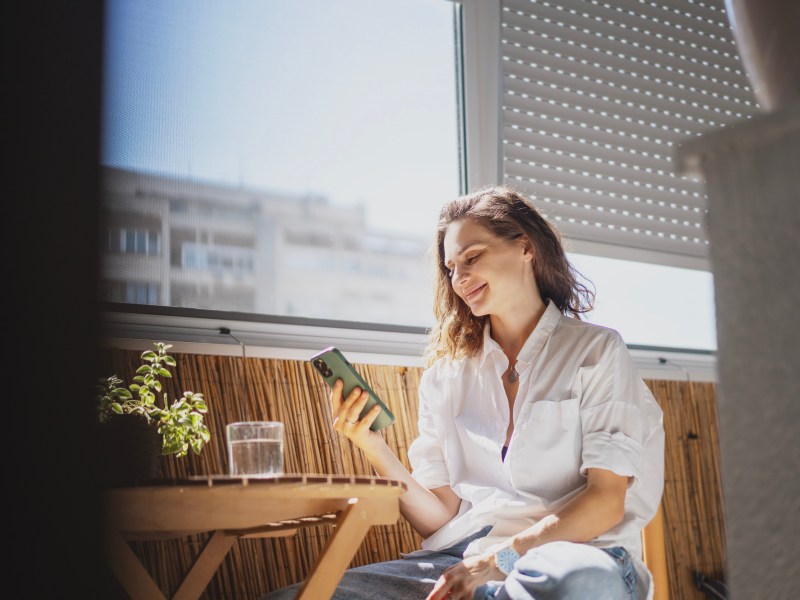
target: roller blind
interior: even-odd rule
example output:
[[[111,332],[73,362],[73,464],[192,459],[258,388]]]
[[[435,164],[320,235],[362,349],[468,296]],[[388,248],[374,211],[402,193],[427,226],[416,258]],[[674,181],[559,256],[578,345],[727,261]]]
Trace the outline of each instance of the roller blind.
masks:
[[[670,2],[573,0],[550,2],[539,0],[503,0],[501,15],[503,169],[505,182],[530,195],[579,253],[584,248],[625,248],[627,258],[647,255],[650,263],[707,268],[706,200],[702,181],[676,175],[672,164],[675,145],[693,136],[746,118],[760,111],[740,60],[722,1],[674,0]]]

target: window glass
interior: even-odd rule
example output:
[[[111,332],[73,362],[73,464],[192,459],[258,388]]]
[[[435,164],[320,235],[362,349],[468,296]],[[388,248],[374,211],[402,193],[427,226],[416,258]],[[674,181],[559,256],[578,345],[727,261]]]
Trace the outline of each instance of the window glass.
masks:
[[[716,340],[713,280],[712,274],[706,271],[688,269],[580,254],[569,254],[570,261],[577,270],[594,284],[596,290],[595,309],[586,316],[586,320],[618,330],[628,344],[698,350],[716,350]]]
[[[105,56],[103,167],[102,299],[111,301],[344,320],[426,326],[432,322],[430,270],[425,257],[441,204],[460,192],[453,2],[424,0],[306,0],[299,2],[157,0],[108,1]]]

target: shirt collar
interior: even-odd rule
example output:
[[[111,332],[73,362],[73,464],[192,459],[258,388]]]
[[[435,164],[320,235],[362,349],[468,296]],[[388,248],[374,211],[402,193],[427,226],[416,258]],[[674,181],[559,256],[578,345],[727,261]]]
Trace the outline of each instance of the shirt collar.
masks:
[[[554,331],[560,319],[561,314],[555,303],[548,299],[544,301],[547,305],[545,310],[536,326],[524,344],[517,358],[518,362],[529,364],[533,363]],[[487,319],[483,332],[483,347],[480,359],[480,365],[482,367],[488,355],[494,350],[502,351],[499,345],[491,338],[490,323]]]

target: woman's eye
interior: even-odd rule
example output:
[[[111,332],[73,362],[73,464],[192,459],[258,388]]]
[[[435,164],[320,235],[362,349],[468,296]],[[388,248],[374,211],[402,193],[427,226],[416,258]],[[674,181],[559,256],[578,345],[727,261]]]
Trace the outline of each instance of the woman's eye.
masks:
[[[466,265],[472,265],[479,258],[480,254],[481,253],[474,255],[467,258],[464,261]]]
[[[463,264],[468,266],[474,264],[477,260],[482,254],[482,252],[478,252],[478,253],[470,256],[464,259]],[[452,279],[454,272],[454,270],[448,267],[443,265],[443,269],[446,276]]]

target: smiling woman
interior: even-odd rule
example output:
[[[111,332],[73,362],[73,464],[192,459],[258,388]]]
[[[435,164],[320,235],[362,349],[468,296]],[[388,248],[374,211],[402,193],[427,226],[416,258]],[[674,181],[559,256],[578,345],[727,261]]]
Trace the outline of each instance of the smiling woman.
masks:
[[[620,335],[614,330],[585,322],[578,317],[590,308],[592,294],[568,262],[557,231],[544,220],[531,202],[508,187],[490,187],[447,203],[441,210],[437,231],[436,327],[432,330],[419,389],[418,435],[408,448],[409,471],[380,434],[370,428],[378,413],[363,411],[369,396],[357,388],[345,395],[341,383],[331,387],[332,427],[359,449],[378,475],[404,482],[408,489],[401,497],[400,512],[423,539],[421,550],[399,559],[348,569],[338,585],[338,596],[352,598],[485,600],[514,587],[532,597],[626,600],[652,598],[652,575],[643,561],[641,531],[657,512],[664,485],[664,433],[661,408],[639,375]],[[294,598],[300,584],[272,592],[268,600]]]
[[[501,278],[494,289],[496,301],[517,302],[531,294],[553,300],[560,311],[578,317],[592,309],[593,292],[581,281],[582,277],[570,264],[562,247],[559,232],[526,200],[507,187],[484,189],[445,205],[441,211],[436,240],[439,264],[435,290],[435,315],[442,328],[434,328],[431,360],[452,352],[455,356],[475,351],[482,342],[484,321],[468,317],[470,313],[485,315],[489,312],[476,313],[473,304],[479,300],[487,281],[475,276],[489,270]],[[476,262],[485,254],[488,260],[475,268]],[[519,262],[510,263],[502,259],[517,256]],[[449,314],[456,315],[453,320],[444,317]]]

